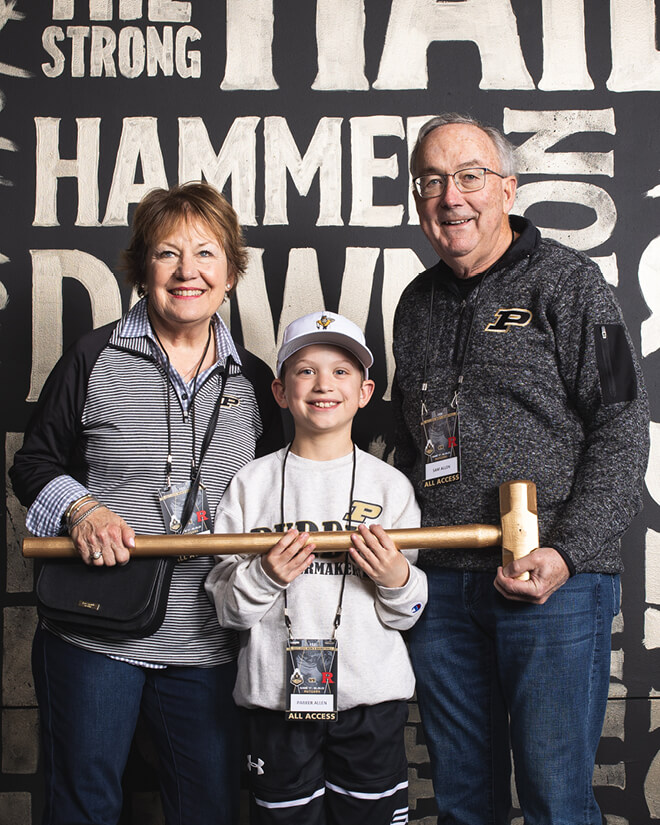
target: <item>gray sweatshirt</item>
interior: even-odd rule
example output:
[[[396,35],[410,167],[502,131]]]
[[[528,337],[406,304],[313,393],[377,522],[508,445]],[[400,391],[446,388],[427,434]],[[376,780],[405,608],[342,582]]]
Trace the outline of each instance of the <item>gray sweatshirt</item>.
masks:
[[[412,627],[427,601],[426,576],[413,565],[417,551],[404,551],[410,567],[408,582],[401,588],[379,587],[343,555],[318,555],[310,568],[288,585],[288,607],[294,638],[331,638],[345,563],[347,567],[341,621],[338,631],[338,710],[412,697],[415,681],[402,631]],[[281,517],[282,467],[285,449],[253,461],[235,475],[217,511],[215,532],[279,532],[293,525],[304,531],[348,530],[348,510],[352,512],[352,526],[377,523],[386,528],[418,527],[420,515],[412,486],[402,474],[384,462],[357,449],[353,500],[349,509],[353,454],[327,462],[309,461],[289,452],[285,470],[284,526]],[[239,706],[285,710],[285,652],[288,636],[283,613],[284,587],[271,580],[263,570],[260,556],[217,557],[217,563],[207,579],[206,588],[215,603],[220,624],[240,631],[241,640],[234,698]]]

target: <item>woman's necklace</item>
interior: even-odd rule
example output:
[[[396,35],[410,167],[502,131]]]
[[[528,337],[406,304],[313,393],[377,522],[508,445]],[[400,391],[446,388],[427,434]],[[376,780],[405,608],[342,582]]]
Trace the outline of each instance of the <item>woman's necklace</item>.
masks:
[[[189,368],[183,369],[172,363],[172,358],[152,324],[153,331],[157,341],[166,357],[167,361],[175,368],[185,383],[188,383],[193,376],[197,376],[202,370],[204,362],[206,359],[210,349],[213,328],[210,322],[207,337],[203,351],[199,360],[195,355],[195,360]]]

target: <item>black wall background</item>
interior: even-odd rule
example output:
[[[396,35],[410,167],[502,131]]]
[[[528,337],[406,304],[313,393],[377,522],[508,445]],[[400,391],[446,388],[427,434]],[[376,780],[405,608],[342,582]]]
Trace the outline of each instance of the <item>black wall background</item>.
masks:
[[[131,205],[151,186],[180,180],[180,158],[201,157],[201,145],[179,137],[191,125],[207,137],[220,163],[198,170],[222,188],[241,213],[254,263],[231,308],[231,332],[272,365],[278,331],[297,315],[324,307],[343,312],[364,326],[376,357],[376,397],[357,425],[359,441],[380,455],[388,455],[391,314],[400,290],[435,258],[409,209],[406,129],[443,110],[468,112],[503,129],[519,148],[521,209],[545,231],[602,261],[642,358],[652,400],[652,449],[644,511],[626,536],[622,613],[615,624],[610,704],[594,782],[608,825],[644,825],[660,819],[660,483],[658,476],[658,368],[660,289],[658,106],[660,83],[656,1],[650,0],[213,0],[59,0],[36,2],[0,0],[0,379],[5,458],[9,465],[42,380],[63,348],[83,332],[127,310],[131,295],[115,273],[118,253],[127,240]],[[35,711],[29,667],[29,643],[35,620],[31,566],[20,558],[23,513],[7,487],[6,562],[0,566],[3,646],[0,795],[0,823],[36,823],[40,806]],[[283,187],[274,181],[283,168],[287,133],[302,158],[325,127],[336,136],[319,153],[324,172],[310,172],[309,191],[288,172]],[[414,706],[409,730],[413,819],[432,816],[427,768]],[[148,38],[167,38],[170,30],[174,41],[196,31],[168,76],[158,65],[150,77]],[[139,757],[132,821],[150,822],[152,783]],[[91,42],[103,33],[120,43],[99,76],[94,76]],[[226,176],[223,145],[243,160],[236,175]],[[48,170],[57,152],[63,160],[79,159],[78,169]],[[402,72],[417,56],[426,68],[406,83]],[[319,210],[334,198],[338,204],[325,225],[319,225]],[[277,217],[271,202],[275,192],[286,196],[286,210]],[[230,129],[244,128],[243,139],[233,144]],[[369,205],[395,209],[391,218]],[[405,41],[390,59],[397,36]],[[80,201],[92,203],[81,216]],[[128,57],[117,53],[131,43]]]

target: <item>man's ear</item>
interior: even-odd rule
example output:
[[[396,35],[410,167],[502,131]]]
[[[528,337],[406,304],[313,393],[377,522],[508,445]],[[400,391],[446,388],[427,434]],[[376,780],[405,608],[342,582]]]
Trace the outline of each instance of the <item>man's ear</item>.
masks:
[[[375,387],[375,382],[370,379],[365,379],[362,383],[360,390],[359,408],[362,408],[366,406],[370,400],[373,394]]]
[[[508,214],[514,206],[515,197],[517,189],[517,179],[513,176],[503,179],[503,198],[504,202],[503,206],[504,212]]]
[[[271,387],[276,403],[283,409],[288,409],[288,403],[285,394],[285,387],[283,381],[277,378],[272,381]]]

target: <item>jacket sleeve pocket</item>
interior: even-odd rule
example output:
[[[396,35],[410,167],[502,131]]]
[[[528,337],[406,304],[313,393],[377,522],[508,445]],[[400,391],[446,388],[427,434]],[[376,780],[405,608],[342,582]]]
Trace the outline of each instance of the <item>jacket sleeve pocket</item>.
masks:
[[[628,402],[637,399],[637,383],[633,360],[623,324],[596,324],[594,328],[596,356],[603,404],[608,405],[620,402]]]

